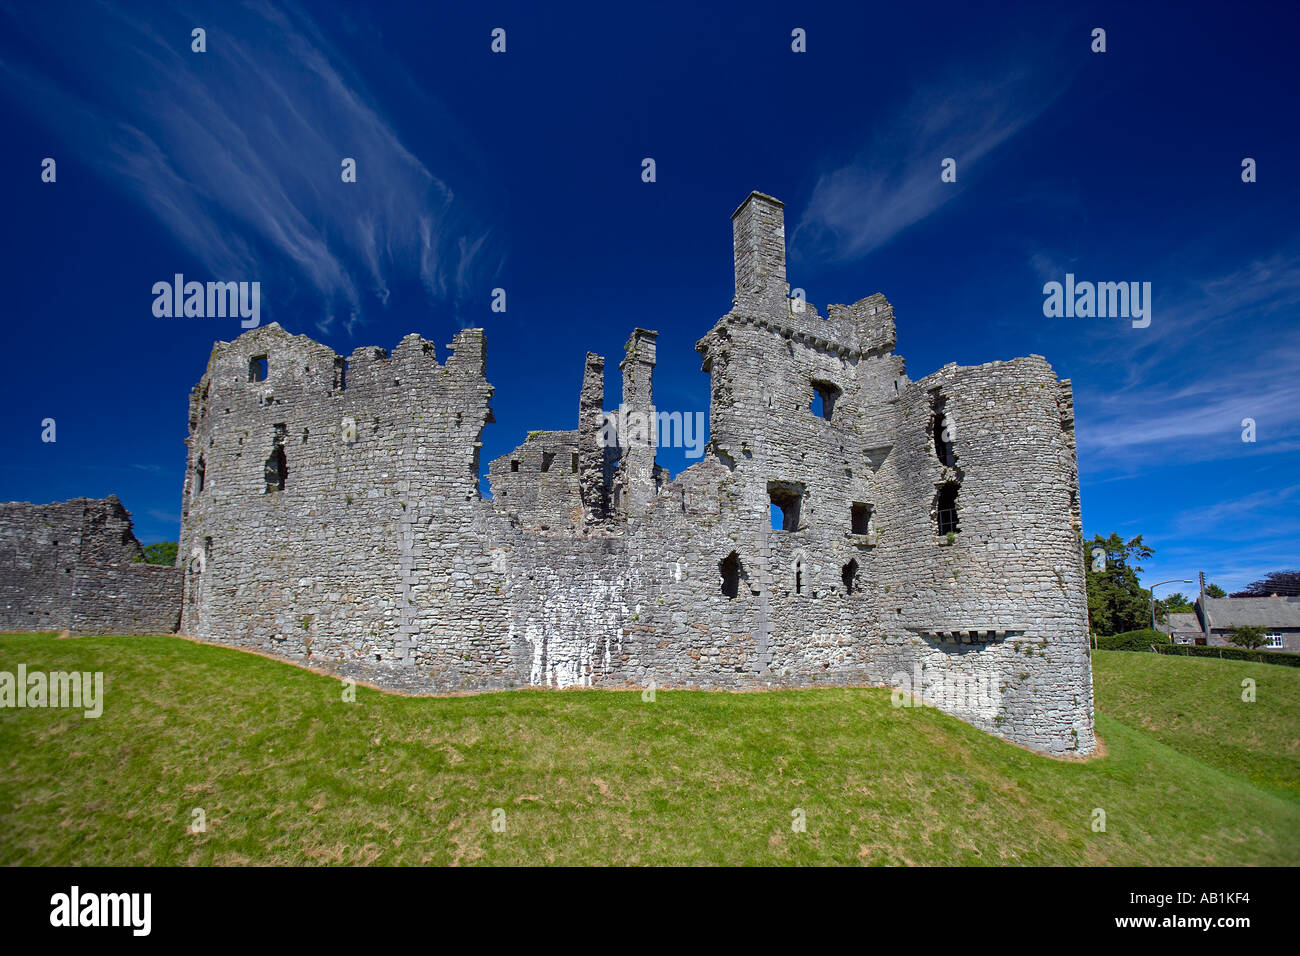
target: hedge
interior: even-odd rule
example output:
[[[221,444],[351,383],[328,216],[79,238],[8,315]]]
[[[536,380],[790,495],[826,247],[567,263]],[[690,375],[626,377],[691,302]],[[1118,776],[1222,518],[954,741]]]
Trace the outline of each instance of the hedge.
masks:
[[[1170,636],[1154,629],[1140,629],[1106,637],[1097,637],[1097,648],[1103,650],[1149,651],[1152,644],[1161,645],[1171,645]]]
[[[1220,658],[1227,660],[1240,660],[1276,664],[1285,666],[1300,667],[1300,654],[1287,652],[1254,650],[1236,647],[1224,647],[1197,645],[1171,645],[1159,649],[1159,653],[1187,656]]]

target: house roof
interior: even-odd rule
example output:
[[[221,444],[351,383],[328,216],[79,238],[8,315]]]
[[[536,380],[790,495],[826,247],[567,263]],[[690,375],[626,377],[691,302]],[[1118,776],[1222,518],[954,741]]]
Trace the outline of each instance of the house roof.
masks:
[[[1210,628],[1228,628],[1244,626],[1300,628],[1300,596],[1290,597],[1208,598],[1204,599]]]
[[[1200,632],[1201,628],[1198,616],[1195,612],[1172,612],[1167,615],[1167,620],[1164,628],[1168,633],[1196,631]]]

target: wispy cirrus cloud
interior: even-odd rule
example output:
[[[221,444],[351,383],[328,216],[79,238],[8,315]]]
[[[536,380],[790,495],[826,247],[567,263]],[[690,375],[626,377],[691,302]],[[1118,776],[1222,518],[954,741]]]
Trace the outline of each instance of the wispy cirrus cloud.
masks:
[[[129,13],[104,4],[79,6],[70,21],[40,7],[6,9],[7,18],[41,54],[37,60],[0,62],[0,74],[21,103],[47,122],[112,183],[140,202],[216,277],[254,279],[282,272],[282,288],[302,289],[315,299],[323,332],[341,318],[350,331],[368,306],[387,305],[394,281],[418,280],[431,300],[454,304],[480,292],[475,283],[499,268],[501,252],[476,211],[407,148],[351,66],[304,10],[255,0],[244,5],[185,6]],[[194,24],[207,24],[207,53],[190,52],[190,31]],[[344,184],[339,176],[344,156],[357,160],[357,184]]]
[[[1170,531],[1187,536],[1199,535],[1212,536],[1218,540],[1252,540],[1261,536],[1259,529],[1266,528],[1269,537],[1293,537],[1300,524],[1295,517],[1295,501],[1300,495],[1300,484],[1293,484],[1279,489],[1257,492],[1182,511],[1175,515],[1170,522]]]
[[[918,89],[902,108],[880,125],[878,134],[854,159],[819,176],[804,214],[791,237],[801,256],[840,260],[858,259],[891,241],[897,234],[935,213],[959,193],[966,178],[975,175],[980,163],[1034,120],[1064,91],[1065,82],[1035,66],[1000,73],[990,80],[987,67],[970,67],[964,76],[954,76],[944,83]],[[951,157],[957,161],[957,182],[941,182],[941,160]]]
[[[1264,457],[1300,451],[1300,380],[1271,376],[1249,368],[1232,371],[1220,370],[1202,377],[1189,373],[1181,383],[1175,376],[1152,377],[1145,386],[1121,388],[1110,394],[1091,390],[1076,397],[1077,429],[1080,465],[1092,484],[1107,476],[1130,477],[1157,461],[1165,465],[1192,465],[1218,460],[1254,461]],[[1284,366],[1297,367],[1296,351],[1274,357]],[[1245,440],[1247,418],[1253,423],[1253,441]]]
[[[1080,434],[1080,444],[1100,453],[1113,454],[1136,448],[1149,455],[1157,446],[1173,443],[1187,444],[1185,458],[1192,460],[1214,454],[1209,447],[1192,447],[1194,443],[1230,439],[1228,452],[1238,453],[1243,419],[1253,419],[1257,425],[1291,426],[1277,429],[1292,439],[1287,447],[1300,446],[1300,434],[1293,430],[1300,412],[1300,381],[1293,379],[1268,379],[1253,371],[1224,374],[1214,379],[1194,379],[1182,386],[1162,380],[1147,388],[1126,390],[1101,397],[1097,403],[1099,418]]]
[[[1102,322],[1083,325],[1079,348],[1083,364],[1105,374],[1092,375],[1076,392],[1080,457],[1093,474],[1130,469],[1152,461],[1190,463],[1300,451],[1300,364],[1300,332],[1294,320],[1300,304],[1300,245],[1294,243],[1262,257],[1254,257],[1204,278],[1188,279],[1177,264],[1192,259],[1193,248],[1184,248],[1155,278],[1155,318],[1147,330],[1122,327],[1118,336]],[[1242,440],[1247,418],[1254,423],[1254,442]],[[1030,266],[1040,271],[1049,254],[1031,256]]]

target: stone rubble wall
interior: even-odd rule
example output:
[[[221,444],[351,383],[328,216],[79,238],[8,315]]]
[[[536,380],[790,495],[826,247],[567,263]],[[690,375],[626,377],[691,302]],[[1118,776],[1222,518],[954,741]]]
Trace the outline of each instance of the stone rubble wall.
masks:
[[[138,563],[109,565],[82,565],[74,571],[75,588],[73,599],[68,607],[66,628],[71,634],[128,635],[175,633],[178,629],[181,602],[182,572],[174,567]]]
[[[48,504],[17,502],[0,504],[0,631],[106,634],[175,633],[180,611],[181,572],[174,568],[133,562],[143,551],[133,533],[130,515],[115,496],[100,500],[82,498]]]

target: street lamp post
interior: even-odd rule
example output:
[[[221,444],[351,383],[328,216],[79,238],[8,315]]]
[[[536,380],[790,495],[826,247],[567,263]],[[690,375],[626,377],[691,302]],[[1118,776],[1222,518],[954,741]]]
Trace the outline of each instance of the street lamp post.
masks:
[[[1151,587],[1151,612],[1152,630],[1156,630],[1155,595],[1155,588],[1164,584],[1171,583],[1186,583],[1190,584],[1195,582],[1189,579],[1169,579],[1169,580],[1158,582]]]

